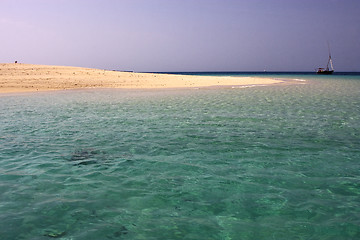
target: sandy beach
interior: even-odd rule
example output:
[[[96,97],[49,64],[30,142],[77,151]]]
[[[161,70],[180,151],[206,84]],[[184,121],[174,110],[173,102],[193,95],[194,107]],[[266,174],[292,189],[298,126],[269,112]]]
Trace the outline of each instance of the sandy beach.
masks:
[[[62,90],[88,88],[113,88],[136,89],[176,88],[191,88],[225,86],[265,85],[281,83],[284,81],[267,78],[245,77],[226,77],[204,76],[175,75],[167,74],[137,73],[94,69],[77,67],[57,66],[38,65],[15,63],[0,64],[0,93],[34,92],[39,91]]]

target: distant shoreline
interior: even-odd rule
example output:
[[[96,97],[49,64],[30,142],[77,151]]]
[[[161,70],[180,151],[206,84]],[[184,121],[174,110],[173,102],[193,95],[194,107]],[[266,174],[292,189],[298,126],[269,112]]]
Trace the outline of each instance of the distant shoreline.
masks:
[[[229,87],[279,84],[284,82],[284,80],[261,77],[235,77],[213,76],[188,75],[161,73],[145,73],[125,72],[76,67],[58,66],[39,65],[16,63],[0,64],[0,93],[11,93],[32,92],[91,88],[109,88],[132,89],[150,89],[185,88],[222,87]]]
[[[260,75],[289,75],[287,74],[294,75],[294,74],[299,75],[320,76],[314,71],[262,71],[195,71],[179,72],[175,71],[177,72],[147,72],[145,73],[165,74],[186,75],[206,75],[208,74],[212,76],[217,75],[225,75],[223,74],[229,75],[234,74],[232,75],[239,76],[244,75],[248,76],[255,75],[259,76]],[[360,75],[360,72],[338,72],[338,71],[333,73],[333,75]]]

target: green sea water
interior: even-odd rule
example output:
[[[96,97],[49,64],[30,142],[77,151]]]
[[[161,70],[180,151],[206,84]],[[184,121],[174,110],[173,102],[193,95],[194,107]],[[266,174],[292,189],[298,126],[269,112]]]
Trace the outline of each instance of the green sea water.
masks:
[[[294,75],[290,77],[298,80],[298,84],[237,88],[175,90],[87,90],[0,96],[0,239],[77,239],[225,239],[259,240],[266,239],[337,239],[360,239],[360,76],[335,76],[323,77]]]

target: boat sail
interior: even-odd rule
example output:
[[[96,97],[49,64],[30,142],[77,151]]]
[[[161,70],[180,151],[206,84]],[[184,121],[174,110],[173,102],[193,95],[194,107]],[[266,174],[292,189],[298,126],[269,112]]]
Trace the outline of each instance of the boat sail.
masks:
[[[334,70],[332,61],[330,49],[329,44],[328,42],[328,47],[329,57],[328,62],[326,68],[318,68],[316,73],[319,74],[324,74],[328,75],[333,74]],[[330,66],[332,68],[329,68],[329,64]]]

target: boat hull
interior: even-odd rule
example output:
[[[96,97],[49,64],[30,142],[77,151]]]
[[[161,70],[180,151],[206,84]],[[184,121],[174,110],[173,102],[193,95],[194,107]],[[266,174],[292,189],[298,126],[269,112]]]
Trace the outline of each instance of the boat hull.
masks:
[[[318,73],[316,74],[329,75],[333,74],[333,72],[335,71],[331,70],[321,70],[316,72]]]

